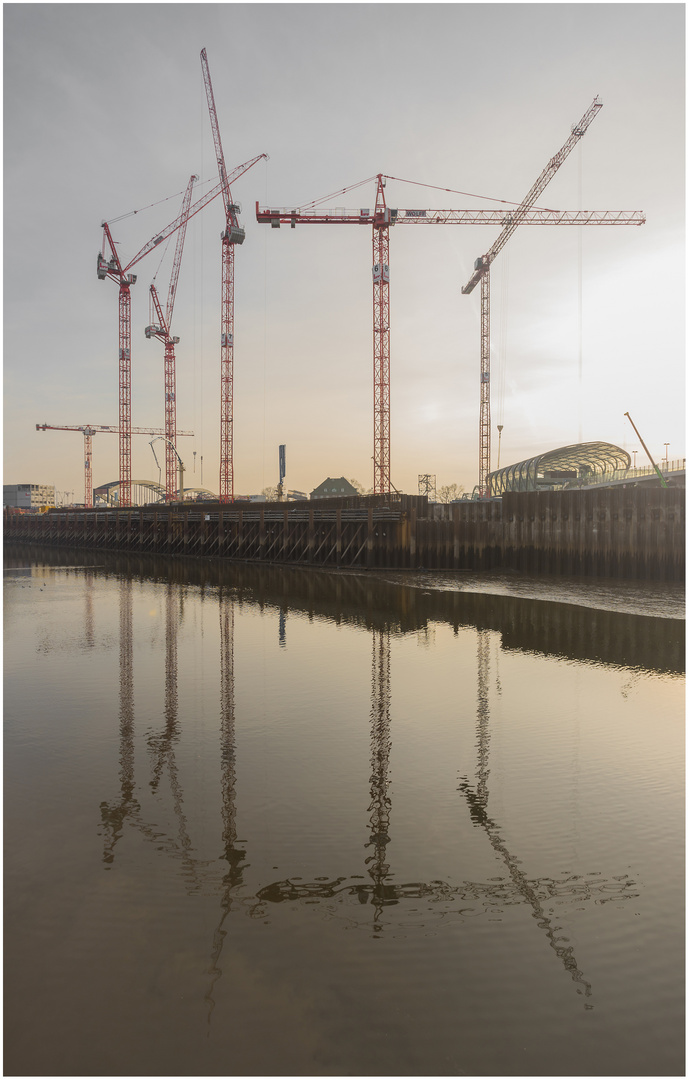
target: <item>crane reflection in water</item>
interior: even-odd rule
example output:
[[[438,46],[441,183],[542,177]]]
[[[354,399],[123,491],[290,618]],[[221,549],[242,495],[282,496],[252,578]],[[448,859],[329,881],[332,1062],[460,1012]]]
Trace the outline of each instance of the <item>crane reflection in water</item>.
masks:
[[[227,922],[233,910],[257,919],[264,918],[271,904],[355,900],[355,924],[378,938],[400,921],[387,910],[421,899],[429,900],[428,916],[440,917],[493,910],[504,904],[526,904],[542,934],[589,1007],[593,989],[578,964],[572,946],[566,945],[548,910],[549,902],[558,903],[568,896],[577,902],[619,900],[636,896],[637,883],[624,874],[606,881],[601,874],[560,878],[530,878],[502,836],[500,826],[489,812],[489,754],[490,738],[489,667],[490,631],[475,628],[477,647],[476,762],[475,780],[461,775],[458,788],[475,828],[482,830],[497,857],[504,863],[507,876],[490,882],[464,881],[455,886],[439,878],[426,882],[394,883],[389,857],[392,809],[390,758],[392,743],[391,624],[368,625],[372,643],[368,831],[361,865],[334,879],[303,880],[296,875],[266,884],[249,894],[245,877],[248,868],[246,843],[237,839],[236,816],[237,763],[235,735],[234,641],[236,593],[221,587],[217,594],[220,639],[219,736],[223,873],[218,877],[217,860],[202,860],[195,856],[184,812],[183,787],[175,756],[180,733],[177,703],[177,632],[180,622],[180,589],[169,584],[166,591],[166,641],[164,725],[160,732],[148,732],[147,745],[153,767],[149,788],[157,799],[164,800],[163,776],[167,776],[177,836],[165,836],[158,824],[145,821],[137,793],[134,756],[135,737],[131,579],[122,578],[120,590],[120,791],[118,800],[101,803],[104,866],[111,868],[127,821],[160,851],[180,862],[184,886],[189,893],[210,885],[219,896],[219,917],[210,943],[209,986],[205,998],[211,1020],[215,987],[222,974],[221,958],[228,931]],[[288,604],[283,601],[278,614],[279,644],[285,648]]]
[[[473,825],[484,830],[493,849],[505,865],[509,879],[496,883],[466,882],[455,888],[442,880],[396,884],[391,880],[387,849],[390,840],[391,801],[389,767],[391,744],[390,628],[371,630],[373,651],[371,721],[370,838],[365,847],[373,849],[365,860],[371,883],[352,883],[353,875],[325,882],[286,879],[264,887],[256,893],[262,903],[330,899],[344,893],[356,896],[361,904],[372,905],[372,936],[380,936],[384,929],[385,908],[407,901],[424,898],[445,903],[432,910],[440,917],[447,915],[454,900],[481,902],[486,906],[505,903],[524,902],[531,908],[538,927],[577,986],[577,992],[589,999],[593,989],[576,962],[573,948],[556,936],[561,927],[554,925],[544,906],[549,898],[558,903],[568,893],[580,901],[631,898],[636,884],[624,874],[610,882],[597,875],[589,875],[595,880],[585,880],[574,874],[562,879],[532,879],[519,868],[520,862],[500,835],[500,827],[488,814],[488,795],[490,724],[488,683],[490,631],[477,630],[477,685],[476,736],[477,762],[475,786],[470,785],[467,777],[461,778],[458,789],[465,798]]]
[[[141,808],[136,796],[134,732],[133,638],[132,593],[132,582],[130,578],[123,578],[120,584],[119,597],[119,728],[120,745],[119,762],[120,798],[110,803],[103,801],[100,806],[104,840],[103,861],[108,869],[114,862],[115,847],[122,835],[125,823],[130,818],[138,823]]]
[[[474,826],[484,830],[493,849],[504,863],[513,887],[519,895],[531,908],[538,927],[543,931],[549,943],[577,986],[577,992],[590,999],[592,992],[591,985],[584,977],[577,964],[572,946],[565,945],[555,934],[563,928],[554,926],[543,905],[543,901],[549,890],[543,890],[543,882],[532,880],[519,868],[520,861],[515,858],[500,835],[501,827],[488,815],[489,744],[490,740],[489,717],[489,690],[488,685],[490,646],[490,631],[478,630],[477,680],[478,684],[476,734],[477,764],[475,786],[471,785],[466,776],[460,779],[459,790],[465,798]],[[580,879],[573,875],[570,881],[576,885]],[[552,883],[560,887],[568,882]],[[586,1003],[585,1008],[593,1007]]]
[[[133,656],[134,643],[131,578],[122,578],[120,585],[120,755],[120,795],[117,801],[100,803],[102,834],[104,838],[103,860],[107,868],[113,865],[116,846],[123,834],[125,824],[129,821],[159,850],[182,860],[186,879],[198,889],[201,871],[210,864],[192,856],[193,847],[184,810],[184,793],[176,758],[176,749],[181,734],[178,715],[178,653],[177,638],[181,617],[181,592],[170,583],[165,590],[165,638],[164,725],[161,731],[148,730],[146,741],[151,763],[150,791],[162,805],[165,801],[165,794],[160,781],[166,776],[176,823],[176,836],[166,836],[157,822],[149,822],[144,819],[141,805],[136,795],[137,786],[135,774],[135,706]]]
[[[243,883],[243,874],[247,865],[245,848],[238,845],[236,822],[236,780],[234,653],[234,629],[235,615],[233,599],[222,589],[219,598],[220,640],[220,747],[222,803],[222,857],[228,865],[222,879],[220,901],[221,916],[213,935],[209,971],[211,982],[205,999],[209,1009],[209,1023],[215,1003],[212,993],[216,983],[222,974],[220,960],[227,932],[223,926],[232,909],[233,898]]]

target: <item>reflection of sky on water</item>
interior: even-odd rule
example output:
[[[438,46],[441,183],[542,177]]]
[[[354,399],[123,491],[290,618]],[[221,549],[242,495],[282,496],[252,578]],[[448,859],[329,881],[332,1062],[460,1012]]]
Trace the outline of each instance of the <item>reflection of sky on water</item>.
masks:
[[[86,650],[104,716],[93,716],[90,748],[101,793],[91,821],[99,824],[102,866],[113,880],[144,882],[154,866],[160,920],[175,919],[177,889],[206,905],[205,1010],[215,1028],[237,946],[251,925],[286,934],[300,926],[298,942],[323,941],[320,926],[347,937],[409,950],[409,977],[422,962],[419,942],[461,933],[468,974],[483,962],[492,972],[504,948],[524,971],[524,994],[535,993],[536,980],[565,978],[587,1011],[607,1003],[607,966],[627,964],[608,942],[624,941],[631,915],[641,943],[656,918],[667,927],[667,901],[661,884],[674,853],[661,815],[646,814],[656,798],[672,812],[677,766],[668,756],[682,699],[682,679],[664,667],[663,628],[672,637],[677,627],[655,618],[659,641],[650,640],[647,620],[607,613],[571,628],[559,606],[494,597],[488,627],[448,618],[442,601],[418,609],[408,597],[419,590],[357,580],[341,587],[339,604],[330,576],[263,575],[256,598],[238,575],[229,586],[180,584],[77,568],[43,568],[22,593],[15,577],[6,615],[17,631],[16,652],[38,657],[56,683],[48,740],[70,692],[59,681],[63,664],[73,679]],[[586,625],[596,663],[579,661]],[[620,636],[636,665],[619,663]],[[27,603],[38,618],[21,617]],[[655,738],[647,730],[652,710]]]

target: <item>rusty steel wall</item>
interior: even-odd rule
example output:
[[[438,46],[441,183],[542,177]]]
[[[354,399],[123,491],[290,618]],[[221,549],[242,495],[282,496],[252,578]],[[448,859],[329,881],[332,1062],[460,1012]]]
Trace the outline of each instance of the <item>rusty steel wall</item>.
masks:
[[[683,580],[685,562],[684,488],[631,487],[578,491],[511,493],[499,500],[469,501],[429,507],[425,498],[408,497],[386,501],[381,497],[294,504],[212,504],[115,510],[56,510],[40,515],[4,513],[5,540],[129,552],[335,567],[476,570],[503,568],[537,573],[580,576],[597,575],[634,579]]]

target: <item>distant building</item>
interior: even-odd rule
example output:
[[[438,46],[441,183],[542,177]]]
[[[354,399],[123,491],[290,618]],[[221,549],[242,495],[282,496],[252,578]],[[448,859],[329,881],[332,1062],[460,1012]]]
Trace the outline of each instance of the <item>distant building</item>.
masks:
[[[319,499],[356,496],[359,494],[355,487],[347,480],[343,477],[334,479],[329,477],[310,493],[310,500]]]
[[[3,485],[3,506],[20,508],[25,509],[38,508],[42,506],[55,506],[55,487],[50,485],[27,484]]]
[[[501,497],[505,492],[522,491],[557,490],[589,486],[625,478],[631,464],[631,458],[628,452],[616,445],[605,442],[588,442],[564,446],[539,455],[488,474],[490,495]]]

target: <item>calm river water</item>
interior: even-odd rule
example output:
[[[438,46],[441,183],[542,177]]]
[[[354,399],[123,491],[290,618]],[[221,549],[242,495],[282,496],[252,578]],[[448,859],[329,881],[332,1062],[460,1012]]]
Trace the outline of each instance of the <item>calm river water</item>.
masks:
[[[320,573],[303,569],[99,556],[6,546],[4,579],[5,1075],[684,1075],[684,608],[678,588],[486,575]]]

